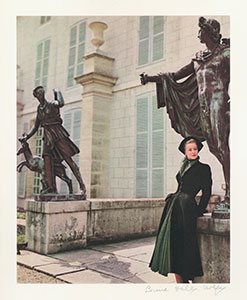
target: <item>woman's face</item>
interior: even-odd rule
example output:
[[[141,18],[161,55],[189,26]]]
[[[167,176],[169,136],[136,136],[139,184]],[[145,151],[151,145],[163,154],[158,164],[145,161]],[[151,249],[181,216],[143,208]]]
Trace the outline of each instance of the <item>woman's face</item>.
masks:
[[[185,153],[186,157],[190,160],[193,160],[197,158],[198,156],[198,148],[196,143],[188,143],[190,144],[186,144],[185,147]]]

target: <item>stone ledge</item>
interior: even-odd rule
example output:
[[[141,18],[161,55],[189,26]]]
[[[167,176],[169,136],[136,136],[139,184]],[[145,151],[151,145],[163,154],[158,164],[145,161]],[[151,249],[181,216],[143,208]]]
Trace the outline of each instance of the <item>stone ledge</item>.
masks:
[[[228,219],[214,219],[209,216],[202,216],[204,217],[199,217],[197,220],[197,233],[202,234],[200,233],[206,234],[217,235],[230,236],[230,220]]]
[[[50,202],[46,202],[36,201],[32,199],[30,200],[26,200],[25,203],[25,211],[26,211],[49,214],[60,213],[64,213],[79,212],[86,211],[90,210],[90,201],[85,200],[81,201],[68,201]]]
[[[163,198],[145,199],[147,198],[143,199],[90,199],[91,205],[91,210],[107,210],[135,208],[143,208],[164,207],[165,200]]]

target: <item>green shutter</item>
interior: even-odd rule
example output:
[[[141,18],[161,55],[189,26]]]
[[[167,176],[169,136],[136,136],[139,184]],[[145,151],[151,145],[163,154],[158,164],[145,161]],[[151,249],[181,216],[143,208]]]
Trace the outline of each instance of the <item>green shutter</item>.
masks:
[[[154,16],[153,19],[153,34],[155,35],[164,31],[164,17],[162,16]]]
[[[77,27],[75,26],[71,28],[70,35],[70,47],[76,44],[76,39]]]
[[[143,98],[137,99],[137,132],[146,132],[148,129],[148,98],[147,97]]]
[[[138,65],[143,65],[148,63],[149,61],[149,29],[150,17],[145,16],[141,16],[140,18],[139,31],[139,50],[138,61]]]
[[[152,130],[163,130],[164,128],[164,118],[163,109],[158,109],[157,106],[157,100],[155,96],[153,96],[152,99]]]
[[[136,131],[136,198],[145,197],[151,197],[155,198],[164,196],[164,117],[162,109],[157,109],[157,101],[155,96],[147,95],[148,96],[137,99],[137,105],[136,118],[137,122]]]
[[[163,34],[162,34],[155,36],[153,39],[153,55],[152,60],[155,61],[162,59],[164,55],[164,38]]]
[[[85,52],[85,48],[86,26],[86,22],[83,22],[71,28],[70,35],[70,42],[69,59],[68,70],[67,85],[68,87],[72,87],[75,83],[74,78],[76,76],[82,75],[84,71],[84,59],[83,59]]]
[[[50,48],[50,40],[47,40],[43,42],[38,44],[37,49],[37,59],[36,63],[35,80],[35,86],[42,85],[43,85],[45,89],[47,87],[48,73],[49,56]]]
[[[153,169],[152,172],[152,198],[159,198],[164,197],[164,170],[162,169]]]
[[[73,133],[73,139],[75,144],[79,147],[80,145],[80,134],[81,118],[81,111],[76,111],[75,113],[74,111],[74,116]]]
[[[66,130],[67,130],[70,135],[71,133],[71,127],[72,117],[71,113],[68,113],[64,115],[64,126]]]
[[[137,147],[136,152],[136,167],[139,168],[147,168],[148,166],[148,134],[146,133],[138,133],[136,139],[137,139],[136,142]]]
[[[137,103],[136,128],[137,132],[136,139],[136,198],[148,197],[148,99],[149,98],[145,97],[137,99]]]
[[[155,198],[164,196],[164,116],[163,109],[157,109],[157,100],[154,95],[152,98],[152,197]]]
[[[149,37],[149,24],[150,20],[149,22],[150,17],[148,16],[141,16],[140,19],[139,34],[139,38],[140,40],[145,39]]]
[[[85,42],[86,30],[86,23],[84,22],[80,24],[79,31],[79,43],[83,42],[84,40]]]
[[[148,174],[147,170],[137,170],[136,173],[136,197],[139,198],[147,198],[148,196]]]

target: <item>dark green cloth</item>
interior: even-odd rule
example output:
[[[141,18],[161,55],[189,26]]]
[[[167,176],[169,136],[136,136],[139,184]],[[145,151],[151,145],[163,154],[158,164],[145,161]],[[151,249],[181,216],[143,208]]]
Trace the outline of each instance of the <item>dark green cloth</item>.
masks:
[[[159,233],[156,240],[156,243],[152,259],[149,266],[150,267],[152,271],[157,272],[157,271],[161,274],[165,276],[167,276],[171,271],[171,241],[170,237],[171,231],[171,220],[172,210],[175,200],[175,198],[171,198],[171,201],[167,201],[169,199],[166,199],[166,208],[167,213],[165,218],[159,231]]]

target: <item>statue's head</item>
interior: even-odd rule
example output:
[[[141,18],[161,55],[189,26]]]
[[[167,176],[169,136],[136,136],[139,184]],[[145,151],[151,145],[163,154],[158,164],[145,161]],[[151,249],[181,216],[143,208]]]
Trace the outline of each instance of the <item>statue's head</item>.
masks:
[[[220,24],[217,20],[213,19],[207,19],[203,17],[200,17],[199,20],[199,24],[198,24],[200,28],[198,37],[200,38],[201,42],[201,43],[205,43],[205,38],[209,38],[211,40],[215,43],[220,43],[221,38],[222,36],[220,33]]]
[[[33,91],[33,96],[39,99],[43,97],[44,97],[45,91],[43,86],[37,86]]]

